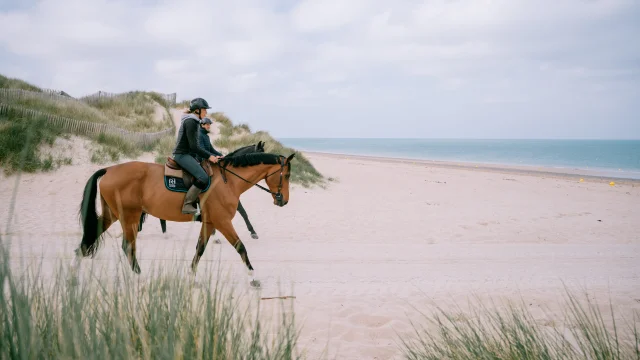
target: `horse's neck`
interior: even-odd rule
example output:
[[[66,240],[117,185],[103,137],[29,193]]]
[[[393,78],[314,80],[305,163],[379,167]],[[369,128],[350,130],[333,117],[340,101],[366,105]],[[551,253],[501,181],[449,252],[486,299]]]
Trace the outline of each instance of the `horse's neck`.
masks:
[[[239,198],[239,196],[267,175],[267,171],[271,168],[272,165],[256,165],[248,167],[232,167],[230,166],[227,168],[243,178],[250,182],[249,183],[243,180],[232,174],[228,173],[227,176],[228,181],[230,182]]]

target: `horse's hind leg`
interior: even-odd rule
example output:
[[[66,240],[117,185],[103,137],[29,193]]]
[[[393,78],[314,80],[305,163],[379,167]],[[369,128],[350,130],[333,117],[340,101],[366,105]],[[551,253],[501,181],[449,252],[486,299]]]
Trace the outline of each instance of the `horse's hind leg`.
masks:
[[[135,211],[128,210],[121,215],[120,221],[122,226],[123,232],[122,248],[128,260],[133,271],[138,274],[141,272],[136,256],[136,241],[141,210]]]
[[[202,222],[201,229],[196,249],[196,253],[192,261],[192,272],[196,273],[196,269],[200,259],[204,252],[210,237],[215,230],[213,224],[205,222]]]

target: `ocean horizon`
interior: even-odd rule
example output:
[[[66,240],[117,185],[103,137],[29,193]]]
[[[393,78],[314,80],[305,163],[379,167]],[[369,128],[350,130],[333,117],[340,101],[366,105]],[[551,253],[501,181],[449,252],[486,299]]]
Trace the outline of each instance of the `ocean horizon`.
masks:
[[[387,157],[422,160],[446,161],[490,164],[510,166],[535,166],[549,168],[588,171],[597,175],[636,179],[640,179],[640,140],[595,140],[520,139],[487,139],[371,138],[278,138],[283,145],[303,151],[353,155]]]

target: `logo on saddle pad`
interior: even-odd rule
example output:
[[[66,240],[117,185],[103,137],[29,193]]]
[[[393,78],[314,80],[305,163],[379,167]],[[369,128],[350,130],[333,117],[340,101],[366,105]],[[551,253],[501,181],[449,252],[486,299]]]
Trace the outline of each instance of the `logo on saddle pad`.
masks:
[[[169,157],[167,162],[164,166],[164,178],[165,186],[168,190],[176,192],[182,192],[186,193],[193,183],[193,176],[185,171],[172,159]],[[203,192],[208,190],[210,186],[211,182],[211,178],[209,176],[208,181],[206,188],[202,190]]]

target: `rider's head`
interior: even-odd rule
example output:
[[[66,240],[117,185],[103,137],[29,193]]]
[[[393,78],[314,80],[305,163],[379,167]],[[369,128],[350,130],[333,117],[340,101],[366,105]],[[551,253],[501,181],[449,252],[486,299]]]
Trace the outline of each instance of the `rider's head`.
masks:
[[[207,133],[208,131],[209,133],[212,123],[211,119],[207,117],[204,117],[201,121],[201,127],[205,129],[206,129]]]
[[[190,101],[189,113],[193,113],[197,115],[199,119],[203,119],[207,114],[207,109],[211,108],[207,102],[207,101],[202,98],[196,98]]]

